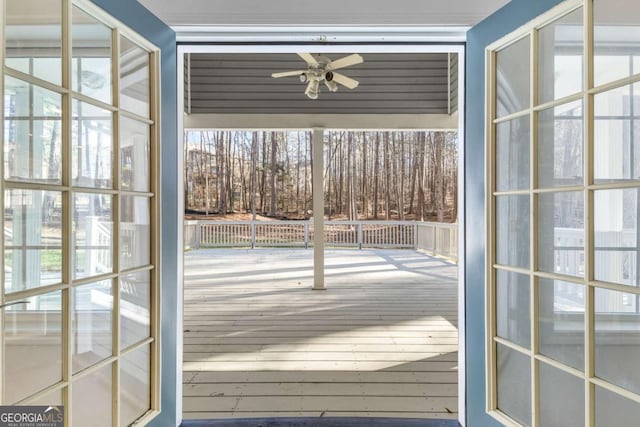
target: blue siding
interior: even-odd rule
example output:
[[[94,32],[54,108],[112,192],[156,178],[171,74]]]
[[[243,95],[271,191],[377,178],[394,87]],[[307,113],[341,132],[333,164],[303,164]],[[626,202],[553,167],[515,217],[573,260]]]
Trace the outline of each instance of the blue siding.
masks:
[[[161,354],[161,414],[152,422],[150,426],[167,427],[176,425],[176,376],[177,354],[176,337],[177,308],[176,304],[178,288],[177,265],[179,249],[176,243],[178,233],[177,202],[178,168],[176,163],[177,155],[177,109],[176,39],[174,31],[136,1],[132,0],[91,0],[98,6],[153,43],[161,49],[161,166],[161,210],[162,214],[161,223],[162,248],[161,259],[162,288]]]
[[[484,302],[486,241],[484,233],[485,225],[485,170],[483,161],[485,148],[484,141],[485,130],[484,121],[485,93],[485,65],[484,61],[485,47],[563,1],[556,0],[512,0],[511,2],[471,29],[467,34],[466,83],[465,169],[466,207],[465,217],[466,255],[465,269],[466,273],[466,373],[467,383],[466,396],[467,426],[471,427],[500,425],[485,413],[485,307]]]

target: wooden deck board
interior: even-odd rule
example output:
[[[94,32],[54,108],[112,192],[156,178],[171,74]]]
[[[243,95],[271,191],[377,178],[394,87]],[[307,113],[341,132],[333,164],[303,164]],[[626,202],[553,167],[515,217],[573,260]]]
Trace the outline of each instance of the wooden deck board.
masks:
[[[410,371],[406,372],[390,371],[315,371],[311,370],[299,371],[184,371],[184,384],[211,383],[252,383],[259,384],[265,382],[271,383],[276,382],[315,383],[356,382],[366,384],[373,384],[382,383],[386,384],[409,383],[457,383],[456,362],[432,362],[422,371]]]
[[[286,249],[267,250],[204,250],[187,253],[185,257],[185,288],[183,405],[184,419],[289,416],[338,416],[428,418],[457,418],[457,291],[455,265],[409,250],[343,250],[327,251],[327,291],[311,292],[312,251]]]
[[[457,402],[457,397],[443,397],[403,396],[399,397],[381,396],[338,396],[334,395],[324,396],[288,396],[269,395],[267,396],[215,396],[216,409],[223,411],[269,411],[279,407],[289,411],[326,411],[330,410],[339,411],[382,411],[389,412],[393,411],[408,412],[414,411],[437,412],[447,412],[446,408],[456,408]],[[211,409],[211,396],[193,396],[184,400],[184,411],[190,412],[195,411],[202,412]]]

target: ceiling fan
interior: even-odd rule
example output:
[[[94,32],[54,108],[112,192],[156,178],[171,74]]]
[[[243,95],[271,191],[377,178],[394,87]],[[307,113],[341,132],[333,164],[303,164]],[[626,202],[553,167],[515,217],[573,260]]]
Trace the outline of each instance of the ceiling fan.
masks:
[[[299,70],[273,73],[272,78],[278,78],[292,76],[299,76],[301,83],[307,83],[307,87],[305,93],[310,99],[317,99],[319,94],[319,86],[322,81],[331,92],[337,91],[338,83],[350,89],[355,89],[360,82],[335,71],[336,70],[362,63],[364,59],[358,54],[354,54],[332,61],[328,57],[321,55],[313,55],[309,53],[297,53],[307,64],[307,70]]]

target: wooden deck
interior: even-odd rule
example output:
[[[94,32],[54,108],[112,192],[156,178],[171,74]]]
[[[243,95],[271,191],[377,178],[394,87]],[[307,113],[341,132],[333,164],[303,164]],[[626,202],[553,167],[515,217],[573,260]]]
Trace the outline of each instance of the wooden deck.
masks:
[[[312,291],[312,251],[300,249],[200,250],[185,253],[184,382],[184,419],[244,417],[340,416],[434,418],[457,418],[457,265],[410,250],[329,250],[326,254],[326,291]]]

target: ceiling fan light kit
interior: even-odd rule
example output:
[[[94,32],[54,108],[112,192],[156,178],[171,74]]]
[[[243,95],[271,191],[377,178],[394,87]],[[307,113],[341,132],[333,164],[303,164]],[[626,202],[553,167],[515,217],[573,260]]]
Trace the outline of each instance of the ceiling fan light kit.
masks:
[[[310,80],[305,91],[305,94],[311,99],[317,99],[319,94],[319,81],[315,80]]]
[[[324,82],[325,86],[332,92],[338,91],[338,85],[342,85],[350,89],[354,89],[358,86],[359,82],[343,74],[334,72],[337,70],[361,63],[364,61],[361,55],[354,54],[332,61],[328,57],[321,55],[315,56],[309,53],[297,53],[307,64],[307,70],[299,70],[273,73],[271,77],[276,78],[294,76],[298,76],[300,81],[307,84],[305,95],[311,99],[317,99],[319,95],[320,82]]]
[[[331,80],[325,79],[325,86],[332,92],[336,92],[338,89],[338,84],[335,82]]]

